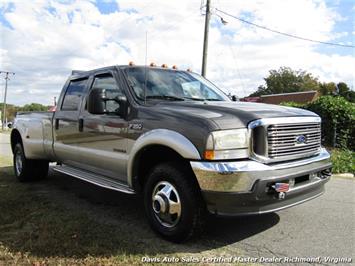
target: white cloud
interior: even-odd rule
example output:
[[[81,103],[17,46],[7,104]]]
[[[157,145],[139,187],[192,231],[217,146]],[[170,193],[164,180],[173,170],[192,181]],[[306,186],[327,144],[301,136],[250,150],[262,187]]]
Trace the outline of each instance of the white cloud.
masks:
[[[200,15],[200,1],[132,1],[126,0],[118,1],[120,11],[108,14],[101,14],[94,1],[78,1],[68,4],[61,2],[41,0],[43,1],[15,1],[11,9],[8,1],[1,1],[0,6],[12,28],[0,24],[0,60],[1,68],[16,72],[9,84],[8,102],[18,104],[32,102],[51,103],[54,96],[58,96],[63,84],[72,69],[87,69],[116,64],[126,64],[132,60],[139,64],[145,64],[145,33],[148,32],[148,62],[175,64],[183,68],[191,67],[198,72],[201,64],[204,17]],[[353,55],[341,55],[335,48],[333,55],[320,52],[318,45],[281,36],[249,26],[227,16],[223,16],[229,23],[225,26],[219,25],[218,17],[214,16],[210,33],[208,67],[207,76],[223,89],[235,91],[240,97],[249,94],[260,85],[270,69],[277,69],[281,66],[289,66],[296,69],[304,69],[314,74],[324,81],[345,81],[353,86],[353,73],[355,73],[355,60]],[[213,1],[216,7],[229,13],[281,31],[323,41],[333,41],[336,37],[347,36],[342,32],[334,32],[335,23],[343,18],[321,0],[227,1]],[[2,89],[3,79],[0,83]]]

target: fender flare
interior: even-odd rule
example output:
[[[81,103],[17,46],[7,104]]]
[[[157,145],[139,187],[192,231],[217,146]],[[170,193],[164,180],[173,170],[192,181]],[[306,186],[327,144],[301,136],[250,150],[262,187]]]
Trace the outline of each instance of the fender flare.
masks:
[[[184,158],[194,160],[201,160],[201,157],[196,147],[191,141],[181,134],[171,130],[163,129],[155,129],[145,133],[138,138],[135,142],[132,148],[128,159],[127,172],[127,177],[128,185],[132,187],[133,185],[133,179],[135,172],[134,168],[135,166],[135,162],[139,156],[140,151],[144,148],[151,145],[160,145],[165,146],[172,149],[179,154]]]

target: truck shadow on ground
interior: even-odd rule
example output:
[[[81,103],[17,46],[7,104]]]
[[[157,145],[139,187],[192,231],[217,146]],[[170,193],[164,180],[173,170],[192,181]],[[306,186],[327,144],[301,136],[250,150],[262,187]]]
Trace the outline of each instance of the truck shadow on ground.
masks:
[[[4,206],[4,200],[0,202],[2,206],[0,216],[0,242],[11,250],[17,252],[29,252],[33,255],[42,256],[84,257],[88,254],[95,256],[116,256],[121,253],[134,255],[141,254],[152,256],[164,254],[183,253],[195,254],[226,246],[243,240],[260,233],[276,225],[280,219],[278,215],[274,213],[261,215],[231,218],[209,218],[208,225],[202,236],[182,244],[173,244],[162,239],[151,231],[144,216],[143,206],[140,197],[111,191],[65,175],[51,172],[47,180],[33,183],[18,183],[13,176],[11,167],[0,168],[0,173],[6,173],[4,177],[0,177],[0,186],[8,186],[8,189],[20,189],[25,200],[21,207],[21,202],[16,206]],[[23,213],[24,219],[17,223],[15,219],[11,219],[11,207],[20,208],[15,215]],[[39,223],[34,218],[38,215]],[[3,228],[7,228],[5,233]]]

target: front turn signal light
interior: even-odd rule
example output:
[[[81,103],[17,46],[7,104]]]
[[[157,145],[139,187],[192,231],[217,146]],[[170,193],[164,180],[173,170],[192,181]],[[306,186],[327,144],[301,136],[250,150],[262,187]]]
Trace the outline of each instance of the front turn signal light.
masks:
[[[209,160],[213,160],[215,157],[214,151],[212,150],[206,150],[204,153],[204,159]]]

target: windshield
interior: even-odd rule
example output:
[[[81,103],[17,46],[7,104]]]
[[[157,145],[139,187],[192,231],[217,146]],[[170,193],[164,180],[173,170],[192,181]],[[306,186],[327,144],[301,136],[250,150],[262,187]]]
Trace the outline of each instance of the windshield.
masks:
[[[132,67],[125,69],[129,84],[137,98],[144,101],[144,88],[146,83],[146,99],[176,100],[217,101],[227,101],[230,99],[214,85],[202,77],[196,74],[183,71],[170,70],[166,69],[159,69],[139,67]]]

